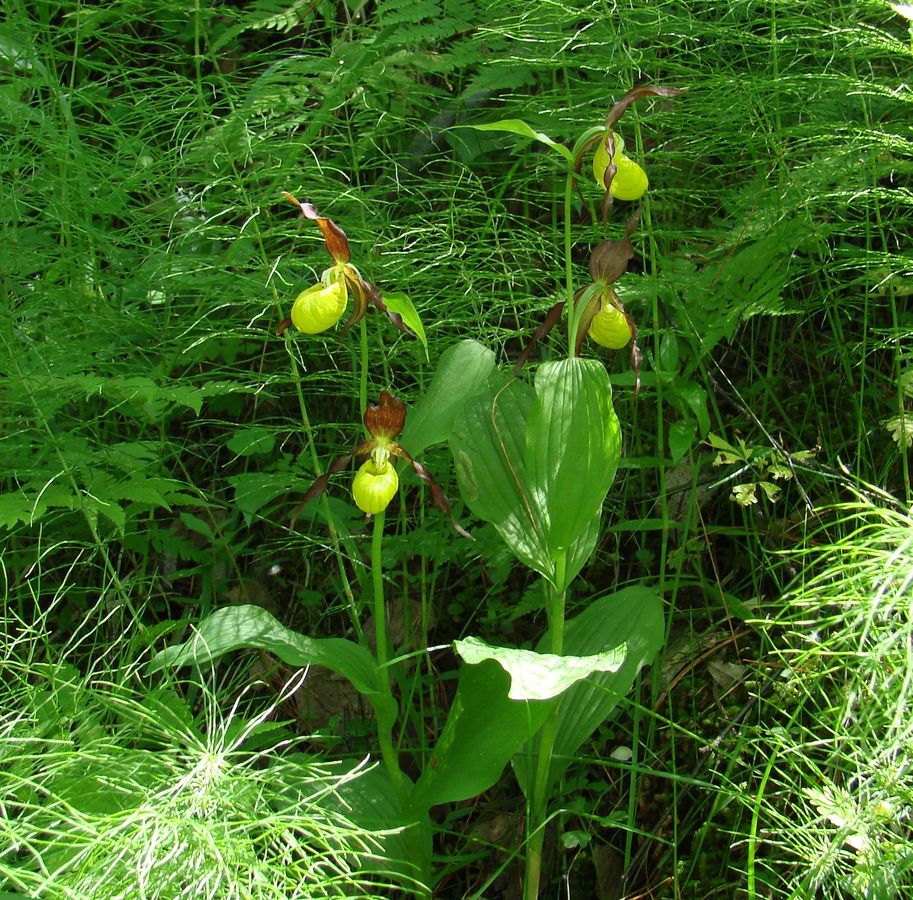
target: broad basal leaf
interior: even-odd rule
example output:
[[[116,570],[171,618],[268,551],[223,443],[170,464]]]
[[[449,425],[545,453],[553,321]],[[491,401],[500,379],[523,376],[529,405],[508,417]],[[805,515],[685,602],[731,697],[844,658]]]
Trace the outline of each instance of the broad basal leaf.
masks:
[[[518,749],[534,735],[554,706],[555,701],[522,701],[508,699],[510,678],[504,669],[491,659],[478,664],[461,666],[458,687],[445,724],[429,763],[415,787],[413,803],[418,813],[434,805],[464,800],[476,796],[493,786],[500,778],[504,768]]]
[[[364,647],[342,638],[310,638],[287,628],[265,609],[250,604],[221,608],[203,621],[192,638],[182,644],[167,648],[156,655],[149,665],[149,671],[154,672],[169,667],[204,665],[231,651],[243,648],[252,648],[268,652],[292,666],[320,665],[347,678],[373,707],[379,721],[392,724],[396,717],[396,705],[381,688],[383,674],[379,670],[373,657]]]
[[[548,700],[558,696],[572,685],[595,672],[616,672],[625,659],[624,647],[615,647],[608,651],[586,656],[557,655],[521,649],[492,646],[477,638],[471,637],[454,643],[454,647],[459,656],[468,664],[476,664],[489,659],[496,661],[510,676],[511,684],[508,697],[513,700]]]
[[[612,713],[616,707],[629,693],[639,670],[654,659],[664,640],[664,622],[662,601],[654,592],[644,587],[635,586],[598,598],[584,612],[565,623],[564,652],[578,655],[599,653],[623,644],[627,650],[623,664],[614,672],[597,673],[571,686],[558,700],[557,738],[554,745],[549,777],[549,791],[574,760],[580,747]],[[528,746],[514,757],[513,764],[522,788],[526,790],[534,757]],[[544,637],[540,649],[547,645]]]

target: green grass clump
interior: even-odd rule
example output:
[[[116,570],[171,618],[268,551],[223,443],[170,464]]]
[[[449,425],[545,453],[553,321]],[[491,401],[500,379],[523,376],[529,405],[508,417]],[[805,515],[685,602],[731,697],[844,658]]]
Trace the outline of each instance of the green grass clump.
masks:
[[[305,677],[301,672],[271,704],[240,695],[227,711],[219,701],[231,688],[222,683],[218,693],[205,683],[143,688],[137,667],[125,663],[126,640],[108,648],[108,659],[86,677],[63,655],[46,662],[43,651],[48,634],[8,618],[0,661],[0,727],[1,889],[50,898],[281,898],[374,897],[391,883],[375,862],[389,836],[354,824],[349,816],[362,797],[358,779],[371,775],[357,767],[346,772],[295,749],[296,737],[274,721],[278,706],[299,689]]]
[[[908,896],[913,887],[913,771],[913,724],[909,712],[913,696],[913,523],[907,513],[884,503],[884,498],[869,497],[833,510],[846,535],[802,552],[798,560],[809,575],[799,579],[765,627],[774,642],[766,664],[773,669],[760,700],[752,743],[755,771],[743,796],[754,811],[749,849],[748,883],[764,896],[761,885],[769,885],[775,896],[804,897],[891,898]]]

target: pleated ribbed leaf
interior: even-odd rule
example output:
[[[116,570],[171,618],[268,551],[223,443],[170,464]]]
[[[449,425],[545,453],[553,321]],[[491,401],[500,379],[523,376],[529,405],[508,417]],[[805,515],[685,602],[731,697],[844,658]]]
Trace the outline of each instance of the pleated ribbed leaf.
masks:
[[[494,525],[510,549],[519,560],[549,578],[554,578],[554,562],[547,547],[545,532],[546,512],[542,505],[542,494],[532,489],[524,462],[526,423],[535,402],[534,390],[524,382],[514,381],[505,387],[479,396],[469,403],[455,422],[450,443],[461,494],[474,515]]]
[[[450,439],[461,493],[474,514],[494,525],[517,558],[554,582],[556,577],[556,561],[562,554],[568,559],[563,588],[578,571],[595,545],[601,507],[616,472],[620,454],[620,428],[611,403],[611,387],[605,369],[598,361],[575,358],[542,364],[537,372],[534,389],[519,381],[502,388],[489,390],[471,401],[457,418]]]
[[[599,512],[615,474],[620,456],[620,427],[612,405],[612,391],[604,365],[596,360],[572,358],[541,364],[535,376],[536,403],[529,420],[526,438],[526,462],[532,489],[542,493],[548,514],[547,545],[552,556],[570,547]]]

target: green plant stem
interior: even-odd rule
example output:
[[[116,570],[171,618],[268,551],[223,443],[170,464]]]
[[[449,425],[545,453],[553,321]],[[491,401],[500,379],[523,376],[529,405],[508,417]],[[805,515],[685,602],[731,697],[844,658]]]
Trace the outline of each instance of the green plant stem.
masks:
[[[385,667],[388,657],[382,562],[382,541],[385,522],[385,512],[381,511],[374,516],[371,549],[371,559],[373,590],[376,648],[376,658],[379,667]]]
[[[337,532],[334,525],[327,498],[323,494],[321,501],[347,605],[351,623],[360,643],[364,643],[364,634],[361,624],[359,611],[348,578]],[[287,338],[286,345],[290,361],[299,407],[300,416],[305,433],[315,473],[319,473],[321,468],[313,437],[313,432],[301,383],[297,358]]]
[[[392,698],[389,673],[383,671],[387,665],[389,656],[388,651],[382,561],[382,548],[385,519],[385,512],[381,511],[374,516],[371,549],[371,564],[374,599],[374,617],[376,648],[375,655],[378,667],[381,672],[380,683],[381,689]],[[392,736],[392,725],[378,720],[378,736],[381,754],[393,785],[402,800],[405,800],[405,786]]]
[[[773,770],[777,756],[777,752],[773,752],[769,759],[761,780],[753,807],[749,833],[747,871],[747,893],[750,900],[754,900],[756,896],[756,858],[758,842],[758,828],[763,798],[767,784]]]
[[[359,414],[363,416],[367,408],[368,360],[368,337],[366,320],[363,317],[360,323],[360,354],[359,393]],[[365,433],[367,436],[367,429]]]
[[[524,900],[538,900],[541,875],[542,857],[549,798],[548,794],[550,765],[558,728],[557,705],[545,721],[537,738],[536,767],[528,804],[529,809],[527,835],[526,868],[524,887]],[[548,608],[550,652],[556,655],[562,655],[565,620],[566,589],[565,581],[567,556],[564,551],[557,557],[555,584],[549,584]]]
[[[576,355],[576,348],[578,323],[575,315],[572,252],[572,202],[575,174],[572,165],[569,164],[566,179],[564,202],[564,247],[566,290],[566,307],[568,327],[568,356],[572,358]]]

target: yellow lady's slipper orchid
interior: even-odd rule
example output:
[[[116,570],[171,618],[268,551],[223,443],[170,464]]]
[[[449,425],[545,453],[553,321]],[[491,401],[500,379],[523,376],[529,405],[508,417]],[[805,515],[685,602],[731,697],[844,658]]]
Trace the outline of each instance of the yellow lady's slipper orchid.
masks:
[[[623,349],[633,338],[633,331],[625,313],[611,302],[607,294],[603,294],[600,303],[600,308],[591,321],[588,332],[589,336],[597,343],[604,347],[615,350]]]
[[[605,190],[605,178],[610,160],[608,146],[609,136],[614,139],[614,150],[611,160],[617,168],[609,187],[609,191],[614,198],[629,201],[639,199],[647,190],[649,183],[646,173],[639,165],[624,154],[624,140],[618,133],[607,132],[598,145],[593,160],[593,174],[598,185]]]
[[[616,199],[630,201],[637,200],[645,194],[649,185],[648,177],[643,169],[635,162],[623,154],[614,159],[617,169],[609,190]]]
[[[322,475],[315,480],[305,493],[301,506],[320,496],[326,488],[331,476],[346,469],[356,457],[369,457],[359,468],[353,481],[352,492],[356,505],[370,517],[386,509],[398,489],[399,481],[392,459],[401,459],[411,464],[414,472],[428,487],[433,504],[448,515],[455,530],[464,537],[472,537],[454,519],[449,501],[426,467],[415,459],[395,440],[405,427],[406,407],[400,400],[383,390],[378,404],[369,404],[362,420],[371,438],[359,443],[351,453],[337,458]]]
[[[578,354],[586,334],[601,346],[617,351],[631,344],[630,357],[635,379],[635,396],[639,388],[639,370],[642,357],[637,341],[637,330],[635,322],[624,306],[613,286],[626,272],[629,262],[635,255],[631,237],[640,217],[639,212],[628,218],[623,238],[605,240],[595,247],[591,255],[588,267],[593,280],[592,284],[578,292],[578,298],[586,304],[581,314],[576,347]]]
[[[292,323],[299,331],[309,334],[318,334],[330,328],[340,320],[346,309],[348,292],[344,275],[326,283],[318,283],[301,292],[294,302],[291,312]]]
[[[362,277],[358,270],[350,263],[351,253],[345,232],[330,219],[319,215],[312,204],[298,201],[292,194],[283,191],[283,196],[297,207],[305,218],[315,221],[323,234],[325,246],[335,264],[324,272],[319,283],[301,292],[294,302],[291,314],[291,323],[299,330],[308,334],[316,334],[327,330],[337,323],[342,317],[350,297],[354,300],[355,308],[344,328],[344,332],[365,315],[370,301],[381,310],[387,311],[382,302],[380,292]],[[280,328],[287,326],[287,321]]]
[[[318,334],[334,326],[343,317],[349,298],[353,301],[354,310],[342,328],[342,335],[364,317],[370,304],[386,315],[393,326],[407,335],[415,336],[415,332],[405,322],[402,312],[393,304],[387,305],[380,290],[362,276],[356,267],[351,264],[351,252],[345,232],[332,220],[319,214],[311,203],[300,201],[289,192],[283,191],[282,195],[300,210],[302,216],[317,223],[323,235],[326,249],[335,264],[324,272],[319,283],[301,292],[294,302],[291,316],[280,323],[276,333],[283,334],[290,324],[306,334]],[[397,297],[399,309],[412,308],[407,298]]]
[[[379,464],[371,457],[361,465],[353,481],[352,492],[356,505],[368,515],[374,515],[386,509],[398,489],[399,480],[395,469],[388,459]]]

